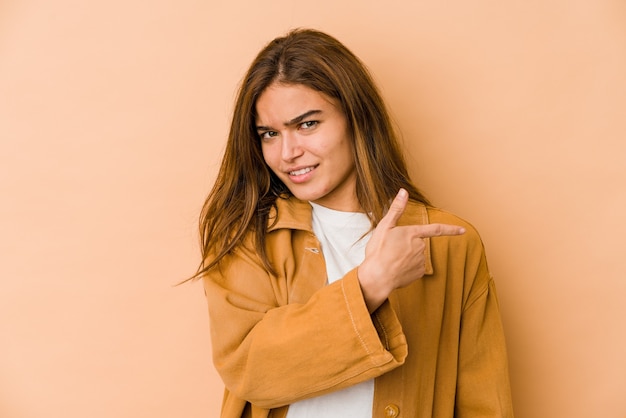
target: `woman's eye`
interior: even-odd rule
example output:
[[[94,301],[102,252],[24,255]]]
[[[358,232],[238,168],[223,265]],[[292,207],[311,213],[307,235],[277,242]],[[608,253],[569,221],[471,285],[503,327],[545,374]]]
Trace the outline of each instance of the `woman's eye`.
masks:
[[[273,137],[277,136],[277,132],[273,131],[265,131],[267,132],[262,132],[259,134],[261,139],[269,139]]]
[[[308,121],[304,122],[300,125],[302,129],[308,129],[312,128],[318,124],[318,121]]]

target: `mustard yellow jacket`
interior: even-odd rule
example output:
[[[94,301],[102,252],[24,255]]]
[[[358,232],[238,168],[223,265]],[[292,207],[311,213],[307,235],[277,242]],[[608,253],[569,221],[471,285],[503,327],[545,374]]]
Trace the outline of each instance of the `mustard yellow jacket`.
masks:
[[[252,245],[252,237],[203,279],[208,303],[214,364],[226,386],[221,418],[259,417],[285,417],[289,403],[337,390],[375,377],[373,417],[513,417],[505,344],[494,283],[488,269],[481,240],[474,228],[451,214],[410,202],[399,224],[449,223],[464,226],[468,232],[460,236],[426,239],[426,276],[407,287],[394,291],[383,305],[370,316],[364,302],[355,269],[336,282],[326,286],[326,268],[320,245],[311,229],[311,206],[292,198],[277,200],[277,221],[269,230],[266,241],[269,258],[277,273],[271,276],[262,265]]]

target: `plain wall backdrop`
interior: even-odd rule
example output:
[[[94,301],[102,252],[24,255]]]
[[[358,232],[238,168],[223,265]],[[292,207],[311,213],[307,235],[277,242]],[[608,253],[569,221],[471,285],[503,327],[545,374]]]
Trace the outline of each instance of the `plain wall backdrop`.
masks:
[[[402,133],[415,181],[436,204],[472,222],[481,232],[498,289],[510,356],[512,385],[517,417],[622,418],[626,415],[626,260],[623,243],[626,232],[626,4],[622,0],[471,1],[288,1],[92,0],[6,0],[0,3],[0,412],[2,418],[171,418],[218,417],[223,386],[211,363],[207,305],[199,282],[174,286],[194,272],[199,261],[197,215],[215,176],[224,145],[236,88],[253,57],[266,42],[294,27],[315,27],[336,36],[364,60],[378,82]]]

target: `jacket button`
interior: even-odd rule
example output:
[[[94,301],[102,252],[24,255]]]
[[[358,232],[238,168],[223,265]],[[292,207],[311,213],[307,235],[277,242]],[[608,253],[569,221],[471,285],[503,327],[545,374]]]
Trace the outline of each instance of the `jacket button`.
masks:
[[[399,409],[397,405],[393,404],[390,404],[385,407],[385,416],[393,418],[398,416],[399,414]]]

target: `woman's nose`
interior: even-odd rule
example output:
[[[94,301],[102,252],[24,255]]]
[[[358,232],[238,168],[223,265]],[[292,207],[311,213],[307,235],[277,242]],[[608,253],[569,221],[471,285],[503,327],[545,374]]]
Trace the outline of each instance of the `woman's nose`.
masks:
[[[299,140],[295,134],[289,133],[283,134],[282,143],[281,156],[284,161],[290,161],[302,155],[303,151]]]

